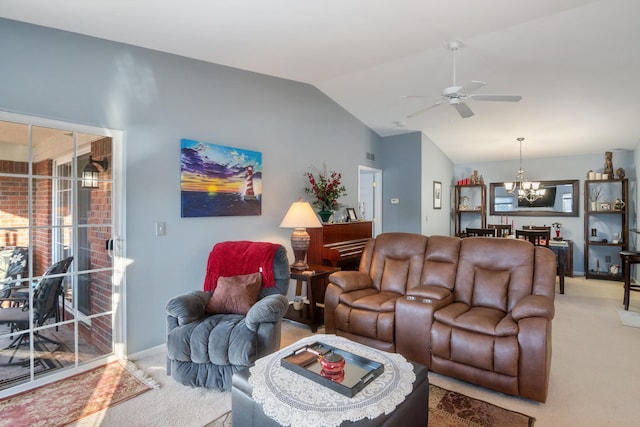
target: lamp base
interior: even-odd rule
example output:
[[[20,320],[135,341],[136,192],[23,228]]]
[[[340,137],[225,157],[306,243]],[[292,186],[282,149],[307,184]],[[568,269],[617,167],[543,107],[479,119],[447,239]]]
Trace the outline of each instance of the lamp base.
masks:
[[[295,261],[291,266],[292,269],[303,271],[308,269],[308,265],[306,261],[307,250],[308,250],[310,241],[310,237],[305,228],[295,228],[291,236],[291,244],[294,254]]]
[[[304,260],[302,261],[298,260],[291,264],[290,268],[294,270],[304,271],[308,270],[309,266],[308,265]]]

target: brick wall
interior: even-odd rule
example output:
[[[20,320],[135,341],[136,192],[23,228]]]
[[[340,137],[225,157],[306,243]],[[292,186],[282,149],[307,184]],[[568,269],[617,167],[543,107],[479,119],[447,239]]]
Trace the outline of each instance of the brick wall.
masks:
[[[24,178],[16,177],[0,177],[0,226],[3,230],[0,236],[0,246],[28,246],[28,199],[28,179],[25,177],[28,172],[28,162],[15,162],[2,160],[0,163],[0,173],[6,173],[25,174]]]
[[[88,223],[97,225],[102,224],[112,224],[112,186],[110,182],[99,182],[99,187],[90,190],[90,208],[88,214]],[[88,235],[91,258],[91,269],[104,268],[112,266],[112,260],[108,257],[105,247],[105,241],[112,237],[112,230],[110,226],[95,226],[88,229]],[[97,313],[110,311],[112,306],[112,293],[111,276],[101,273],[91,274],[90,299],[91,313]],[[94,345],[104,351],[110,351],[112,337],[111,333],[112,327],[112,316],[102,316],[92,319],[92,330],[89,338]],[[92,142],[91,149],[91,156],[97,160],[107,159],[109,165],[107,171],[100,170],[100,179],[111,179],[112,142],[111,137]]]
[[[53,184],[52,179],[34,179],[32,187],[33,223],[33,227],[46,227],[51,225],[52,219],[52,198]],[[32,262],[34,275],[37,276],[43,274],[49,266],[53,263],[51,251],[52,245],[52,232],[50,228],[32,228],[33,252],[33,258]],[[49,177],[53,176],[53,162],[50,160],[44,160],[33,164],[33,174]]]

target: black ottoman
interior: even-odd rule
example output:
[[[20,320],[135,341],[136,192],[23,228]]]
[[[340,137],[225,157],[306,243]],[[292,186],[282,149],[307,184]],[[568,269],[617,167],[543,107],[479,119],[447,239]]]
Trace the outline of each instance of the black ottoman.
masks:
[[[427,372],[427,367],[411,362],[416,376],[412,391],[406,398],[392,413],[387,415],[383,414],[373,420],[366,418],[356,422],[344,421],[340,426],[379,426],[426,427],[428,422],[428,402],[429,386]],[[279,426],[279,423],[265,415],[261,406],[252,399],[252,387],[248,381],[250,375],[248,367],[232,375],[232,427],[242,427],[251,426],[262,427]]]

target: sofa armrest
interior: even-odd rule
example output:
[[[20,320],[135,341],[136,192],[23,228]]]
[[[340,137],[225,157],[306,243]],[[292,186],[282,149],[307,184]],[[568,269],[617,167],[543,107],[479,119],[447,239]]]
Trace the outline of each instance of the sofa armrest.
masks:
[[[201,318],[206,314],[205,309],[206,305],[211,297],[211,294],[203,291],[193,291],[186,294],[180,295],[169,300],[167,303],[165,308],[167,315],[177,319],[179,325],[185,325]]]
[[[517,322],[525,318],[534,317],[541,317],[551,319],[554,317],[554,305],[552,300],[545,296],[539,295],[528,295],[517,303],[512,310],[512,317]]]
[[[284,316],[288,308],[288,299],[284,295],[274,294],[265,297],[256,302],[247,313],[245,321],[248,328],[255,332],[261,323],[274,322],[280,321]]]
[[[345,292],[350,292],[356,290],[370,288],[372,285],[372,280],[368,274],[360,271],[340,271],[330,274],[329,281],[339,287]]]

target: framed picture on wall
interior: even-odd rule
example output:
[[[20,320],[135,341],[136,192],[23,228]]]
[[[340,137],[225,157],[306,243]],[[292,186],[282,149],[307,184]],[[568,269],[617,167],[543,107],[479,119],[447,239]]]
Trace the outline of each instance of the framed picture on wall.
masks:
[[[262,189],[262,153],[239,148],[186,139],[181,139],[181,217],[240,216],[261,215]]]
[[[442,207],[442,183],[438,181],[434,181],[433,188],[433,208],[436,209],[441,209]]]

